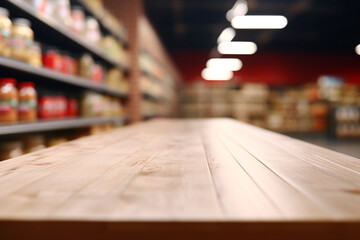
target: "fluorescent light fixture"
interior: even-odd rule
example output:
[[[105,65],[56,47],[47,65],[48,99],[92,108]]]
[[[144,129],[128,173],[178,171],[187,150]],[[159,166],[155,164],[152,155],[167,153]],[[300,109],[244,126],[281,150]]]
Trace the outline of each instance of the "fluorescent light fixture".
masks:
[[[232,19],[231,23],[234,28],[239,29],[280,29],[284,28],[287,24],[288,22],[286,18],[286,17],[278,15],[248,15],[246,16],[237,16]]]
[[[358,44],[355,48],[355,50],[356,54],[360,55],[360,44]]]
[[[202,70],[201,75],[205,80],[223,81],[227,81],[232,79],[233,75],[233,72],[222,69],[216,68],[206,68]]]
[[[219,53],[224,54],[232,54],[237,55],[235,54],[249,55],[253,54],[257,51],[257,47],[255,43],[251,42],[241,41],[234,41],[232,42],[223,42],[219,44],[217,50],[218,48]]]
[[[247,2],[244,0],[237,0],[235,4],[232,9],[231,9],[226,13],[226,17],[229,22],[231,22],[233,18],[237,16],[241,16],[245,15],[248,11],[248,9]]]
[[[213,59],[209,59],[206,64],[206,67],[212,69],[221,69],[231,71],[237,71],[241,69],[242,67],[242,61],[236,58],[211,58]]]
[[[217,40],[218,43],[225,42],[230,42],[235,37],[235,33],[236,34],[234,29],[230,27],[229,27],[225,29],[224,29],[220,35]]]

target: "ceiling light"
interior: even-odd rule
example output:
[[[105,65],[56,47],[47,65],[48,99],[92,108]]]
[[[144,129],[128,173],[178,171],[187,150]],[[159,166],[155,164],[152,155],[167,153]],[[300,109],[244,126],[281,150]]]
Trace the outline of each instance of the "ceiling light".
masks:
[[[201,75],[205,80],[226,81],[231,80],[233,76],[233,72],[222,69],[216,68],[206,68],[202,70]]]
[[[284,28],[287,24],[288,22],[286,18],[286,17],[278,15],[268,15],[270,16],[262,15],[249,15],[245,16],[237,16],[232,19],[231,23],[234,28],[239,29],[280,29]]]
[[[242,61],[236,58],[212,58],[207,61],[206,66],[208,68],[215,69],[217,68],[230,71],[237,71],[241,69],[242,67]]]
[[[359,56],[360,54],[360,44],[356,46],[355,51]]]
[[[249,55],[253,54],[257,51],[257,47],[255,43],[251,42],[241,41],[235,41],[231,42],[223,42],[218,45],[218,49],[219,53],[224,54],[238,54]]]
[[[235,4],[232,9],[231,9],[226,13],[226,17],[229,22],[231,22],[233,18],[237,16],[241,16],[245,15],[248,11],[248,9],[247,2],[244,0],[237,0]]]
[[[217,40],[218,43],[225,42],[230,42],[235,37],[235,33],[236,34],[234,29],[230,27],[229,27],[225,29],[224,29],[220,35]]]

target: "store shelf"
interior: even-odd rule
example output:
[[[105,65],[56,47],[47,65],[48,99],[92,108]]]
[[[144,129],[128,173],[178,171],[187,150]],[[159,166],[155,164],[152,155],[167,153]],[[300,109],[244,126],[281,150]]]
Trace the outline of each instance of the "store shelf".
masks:
[[[48,121],[43,120],[32,123],[18,123],[10,125],[8,123],[7,125],[1,124],[0,127],[0,135],[5,135],[14,134],[35,132],[55,130],[70,129],[75,128],[88,127],[93,125],[111,123],[118,124],[122,124],[126,122],[125,118],[121,117],[100,117],[96,118],[78,118],[55,120],[46,120]]]
[[[46,32],[47,36],[55,39],[59,37],[58,41],[65,40],[62,44],[82,49],[91,53],[96,57],[110,65],[117,67],[125,71],[128,71],[128,67],[124,63],[118,62],[111,58],[106,55],[100,48],[95,45],[90,43],[84,38],[72,32],[65,26],[58,22],[54,19],[45,15],[39,14],[32,6],[21,0],[6,0],[4,1],[8,6],[11,13],[14,8],[21,12],[21,16],[28,18],[32,23],[33,21],[33,26],[40,28]],[[39,32],[35,32],[35,36],[42,34],[46,34]],[[34,25],[39,24],[41,25]]]
[[[103,19],[103,17],[96,12],[86,1],[87,0],[74,0],[74,4],[75,3],[83,7],[87,13],[94,17],[99,23],[102,30],[109,34],[113,36],[118,40],[125,46],[123,47],[128,47],[128,40],[122,35],[113,31]]]
[[[71,85],[93,90],[104,93],[114,96],[123,98],[127,98],[128,94],[114,90],[103,84],[99,84],[95,83],[90,80],[80,77],[65,74],[48,69],[35,67],[28,64],[16,60],[0,57],[0,68],[13,70],[25,73],[30,75],[43,77],[48,79],[54,81],[65,83]]]
[[[157,102],[169,102],[169,100],[164,97],[160,96],[156,96],[152,94],[145,92],[143,94],[143,98],[149,100]]]
[[[151,72],[144,69],[141,69],[141,71],[143,75],[148,77],[153,80],[159,81],[160,82],[164,82],[163,79],[162,79]]]

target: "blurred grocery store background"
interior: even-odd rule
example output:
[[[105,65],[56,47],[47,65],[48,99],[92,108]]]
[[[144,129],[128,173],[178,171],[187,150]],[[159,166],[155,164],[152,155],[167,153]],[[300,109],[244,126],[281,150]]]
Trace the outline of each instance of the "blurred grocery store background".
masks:
[[[0,159],[6,159],[88,135],[96,134],[139,121],[162,117],[206,118],[211,117],[229,117],[295,137],[360,158],[360,44],[360,26],[360,1],[319,0],[117,0],[5,0],[0,2],[0,151]]]

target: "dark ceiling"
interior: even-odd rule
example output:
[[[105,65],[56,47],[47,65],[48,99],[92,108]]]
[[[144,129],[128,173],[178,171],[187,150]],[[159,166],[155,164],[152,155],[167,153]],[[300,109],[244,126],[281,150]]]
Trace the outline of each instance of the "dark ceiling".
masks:
[[[257,44],[260,51],[297,51],[354,53],[355,46],[360,43],[360,0],[248,0],[248,15],[263,14],[272,14],[283,15],[288,18],[288,25],[282,30],[237,30],[235,40],[253,41]],[[168,49],[173,50],[210,50],[216,47],[217,38],[224,28],[231,26],[225,17],[226,12],[234,6],[235,0],[145,0],[145,7],[146,13]]]

